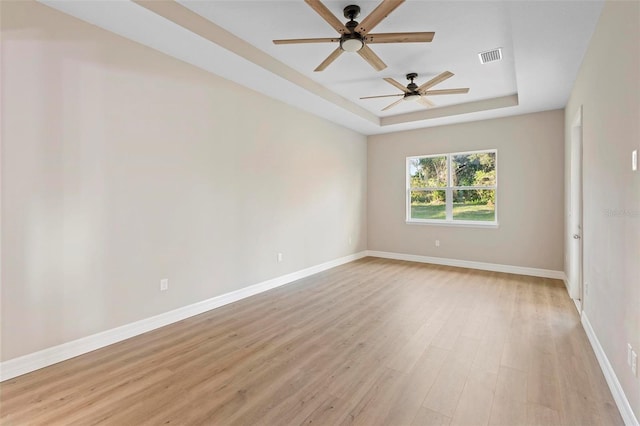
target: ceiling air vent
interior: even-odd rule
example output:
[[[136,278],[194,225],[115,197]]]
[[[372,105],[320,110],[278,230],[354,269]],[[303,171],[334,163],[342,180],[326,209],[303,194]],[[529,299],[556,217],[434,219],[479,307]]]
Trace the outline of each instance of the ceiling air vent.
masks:
[[[486,63],[498,61],[502,59],[502,55],[501,48],[498,48],[479,53],[480,62],[483,64],[487,64]]]

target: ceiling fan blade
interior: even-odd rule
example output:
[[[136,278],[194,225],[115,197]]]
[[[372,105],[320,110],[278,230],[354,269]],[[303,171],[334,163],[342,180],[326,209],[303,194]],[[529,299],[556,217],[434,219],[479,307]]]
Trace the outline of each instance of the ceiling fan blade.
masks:
[[[368,46],[364,45],[357,53],[370,64],[376,71],[380,71],[386,68],[387,66]]]
[[[363,36],[369,32],[378,24],[385,18],[394,10],[404,2],[404,0],[383,0],[359,25],[356,30],[359,33]]]
[[[419,97],[421,98],[417,99],[417,102],[424,106],[428,108],[433,107],[436,105],[425,97]]]
[[[435,95],[440,95],[461,94],[465,94],[469,92],[469,88],[459,88],[455,89],[448,89],[434,90],[422,91],[421,94],[430,96]]]
[[[361,99],[366,99],[383,98],[390,97],[405,96],[402,94],[394,94],[390,95],[385,95],[371,96],[358,98]]]
[[[402,98],[396,101],[381,110],[384,111],[390,109],[404,101],[404,98]]]
[[[384,78],[384,80],[400,90],[405,93],[409,92],[409,90],[404,86],[403,85],[392,78]]]
[[[277,45],[284,44],[292,44],[315,43],[320,43],[339,42],[341,38],[308,38],[306,39],[293,39],[273,40],[273,43]]]
[[[421,92],[447,79],[453,76],[454,74],[448,71],[445,71],[422,85],[418,87],[418,91]]]
[[[339,47],[333,51],[314,71],[319,72],[317,71],[322,71],[336,59],[342,54],[343,50]]]
[[[304,0],[317,13],[332,27],[341,34],[349,33],[350,32],[342,22],[322,3],[318,0]]]
[[[431,42],[435,34],[434,32],[408,32],[406,33],[388,33],[368,34],[365,38],[366,43],[398,43],[421,42]]]

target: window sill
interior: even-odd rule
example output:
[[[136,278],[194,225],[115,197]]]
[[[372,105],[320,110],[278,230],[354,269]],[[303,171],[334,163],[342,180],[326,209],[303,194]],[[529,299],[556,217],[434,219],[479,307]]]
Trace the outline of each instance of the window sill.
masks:
[[[490,222],[482,223],[484,222],[464,221],[456,221],[434,220],[406,220],[406,224],[411,225],[428,225],[443,226],[460,227],[483,228],[498,228],[499,226],[498,222]]]

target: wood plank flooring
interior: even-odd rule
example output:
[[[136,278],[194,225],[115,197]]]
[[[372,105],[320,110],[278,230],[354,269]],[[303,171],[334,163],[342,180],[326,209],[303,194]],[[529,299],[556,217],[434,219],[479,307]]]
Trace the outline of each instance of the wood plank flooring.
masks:
[[[574,308],[561,281],[383,259],[365,258],[253,297],[0,384],[0,423],[7,425],[148,425],[171,424],[198,425],[509,425],[623,425],[621,419]]]

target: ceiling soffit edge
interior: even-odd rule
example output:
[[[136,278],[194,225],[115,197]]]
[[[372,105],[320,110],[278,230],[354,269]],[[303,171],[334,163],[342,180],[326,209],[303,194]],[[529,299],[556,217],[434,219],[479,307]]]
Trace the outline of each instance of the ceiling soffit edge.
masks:
[[[386,126],[445,117],[508,107],[519,106],[518,94],[516,94],[500,97],[454,105],[441,107],[422,111],[418,111],[381,118],[381,126]]]
[[[320,84],[314,81],[250,44],[182,5],[174,1],[132,0],[132,2],[210,41],[291,82],[328,101],[376,125],[380,126],[380,119],[374,114],[329,90]]]

